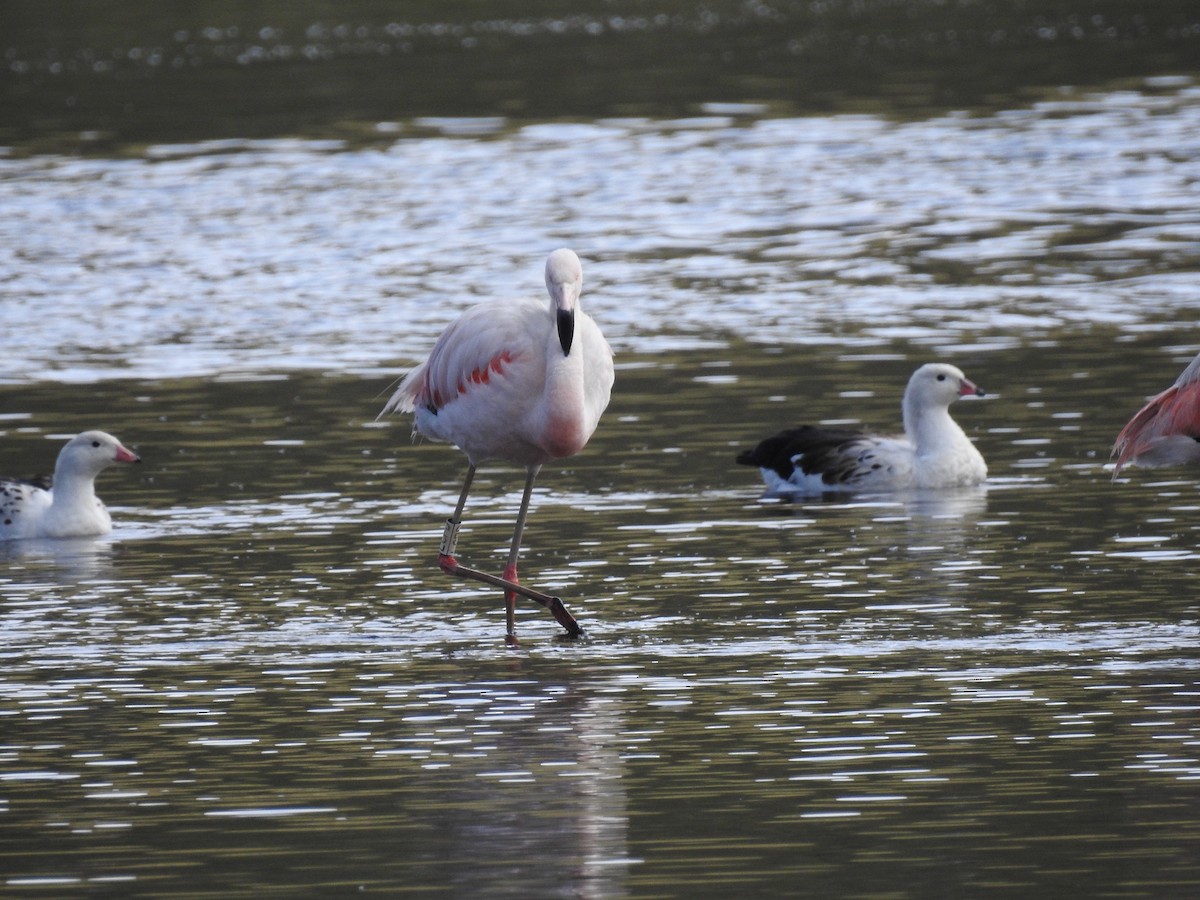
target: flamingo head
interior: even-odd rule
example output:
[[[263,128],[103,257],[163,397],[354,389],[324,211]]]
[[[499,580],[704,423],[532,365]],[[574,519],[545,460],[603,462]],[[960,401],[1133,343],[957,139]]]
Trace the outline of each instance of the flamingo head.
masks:
[[[563,248],[555,251],[548,257],[545,270],[545,280],[555,313],[559,342],[565,356],[570,354],[574,333],[575,315],[582,289],[582,268],[577,255],[570,249]]]

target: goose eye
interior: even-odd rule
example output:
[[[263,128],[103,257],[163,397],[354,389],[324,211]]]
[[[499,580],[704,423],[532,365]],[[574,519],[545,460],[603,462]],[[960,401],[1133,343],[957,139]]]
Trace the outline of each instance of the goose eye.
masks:
[[[939,374],[936,376],[938,381],[945,381],[946,379],[946,375],[944,374]]]
[[[100,441],[96,440],[92,441],[92,446],[97,448],[101,446],[101,445]]]

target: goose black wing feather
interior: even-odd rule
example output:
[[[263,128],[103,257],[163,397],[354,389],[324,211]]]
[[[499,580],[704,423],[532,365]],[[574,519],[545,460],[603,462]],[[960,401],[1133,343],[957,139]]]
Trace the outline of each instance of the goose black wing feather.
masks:
[[[857,458],[859,452],[850,448],[867,437],[861,432],[849,429],[825,428],[808,425],[782,431],[762,441],[753,449],[744,451],[737,456],[737,463],[772,469],[784,479],[789,479],[794,472],[798,461],[802,471],[811,474],[820,474],[826,483],[833,484],[850,479],[852,468],[846,463]]]

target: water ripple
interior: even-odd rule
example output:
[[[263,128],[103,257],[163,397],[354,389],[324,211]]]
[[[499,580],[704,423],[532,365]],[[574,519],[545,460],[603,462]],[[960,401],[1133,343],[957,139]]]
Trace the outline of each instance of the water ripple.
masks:
[[[1192,136],[1200,127],[1200,93],[1189,87],[1166,94],[1129,92],[1077,97],[977,119],[956,115],[902,124],[861,115],[806,119],[531,126],[488,140],[437,138],[399,141],[385,150],[349,151],[321,142],[287,141],[153,149],[146,160],[0,159],[0,197],[11,212],[0,225],[6,275],[0,294],[8,315],[23,322],[23,342],[10,350],[5,378],[82,382],[117,377],[157,378],[309,368],[345,372],[396,371],[419,356],[450,316],[469,301],[538,291],[543,252],[566,242],[587,258],[588,304],[620,350],[637,352],[686,347],[720,334],[769,343],[879,345],[896,338],[941,345],[998,341],[1016,329],[1029,335],[1100,322],[1129,329],[1193,303],[1186,269],[1200,254],[1200,225],[1190,198],[1200,161]]]

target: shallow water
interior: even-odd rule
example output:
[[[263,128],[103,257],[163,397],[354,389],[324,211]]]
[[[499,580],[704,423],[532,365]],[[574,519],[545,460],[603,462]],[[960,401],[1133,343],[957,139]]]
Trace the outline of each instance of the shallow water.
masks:
[[[812,354],[820,388],[800,394],[792,358],[747,347],[657,353],[621,370],[612,409],[586,454],[543,475],[526,538],[525,578],[563,596],[588,633],[571,643],[539,607],[519,608],[519,647],[505,646],[500,598],[441,576],[432,558],[462,470],[457,454],[437,445],[408,445],[405,425],[374,426],[378,379],[301,373],[266,382],[101,382],[101,391],[131,397],[154,388],[160,402],[128,403],[120,422],[147,462],[102,478],[119,527],[109,540],[8,545],[3,595],[5,868],[9,890],[53,893],[82,888],[179,896],[355,889],[496,896],[725,896],[734,891],[780,892],[802,882],[818,895],[1008,895],[1016,893],[1187,896],[1196,884],[1197,660],[1195,479],[1139,474],[1112,486],[1099,456],[1119,411],[1096,413],[1096,395],[1116,406],[1129,382],[1093,370],[1097,339],[1066,347],[1052,369],[1035,370],[1018,351],[990,354],[975,373],[998,397],[960,404],[959,416],[989,456],[994,477],[981,490],[791,503],[760,501],[756,474],[731,463],[736,447],[803,404],[819,419],[854,405],[889,423],[907,362],[826,350]],[[459,549],[466,560],[500,568],[522,476],[513,469],[482,469]],[[838,394],[843,377],[885,371],[893,384],[866,397]],[[14,390],[18,407],[40,410],[73,393],[44,384]],[[45,446],[39,435],[10,432],[6,446]],[[206,432],[196,408],[225,411]]]
[[[0,879],[13,896],[406,893],[464,896],[1195,896],[1200,878],[1197,555],[1200,484],[1193,470],[1130,471],[1113,485],[1105,465],[1112,437],[1145,396],[1167,386],[1200,346],[1194,273],[1200,260],[1200,95],[1192,78],[1152,79],[1123,90],[1064,90],[1060,99],[985,115],[941,114],[905,122],[864,115],[563,122],[407,139],[368,148],[296,139],[155,145],[135,159],[40,157],[0,160],[0,300],[9,337],[2,369],[2,469],[26,475],[48,467],[63,437],[86,426],[112,429],[145,460],[99,480],[118,527],[108,539],[0,544]],[[545,251],[567,243],[585,258],[585,303],[618,350],[613,402],[586,452],[541,475],[522,556],[523,579],[562,596],[588,633],[572,643],[538,606],[518,608],[519,646],[505,644],[501,598],[439,573],[434,555],[465,464],[449,447],[411,443],[406,419],[375,421],[390,386],[457,311],[479,298],[539,291]],[[951,359],[989,393],[953,409],[991,465],[979,490],[782,502],[761,499],[757,473],[732,463],[737,451],[782,425],[814,420],[897,428],[900,391],[915,365]],[[479,471],[459,548],[464,561],[499,570],[524,477],[497,465]]]

